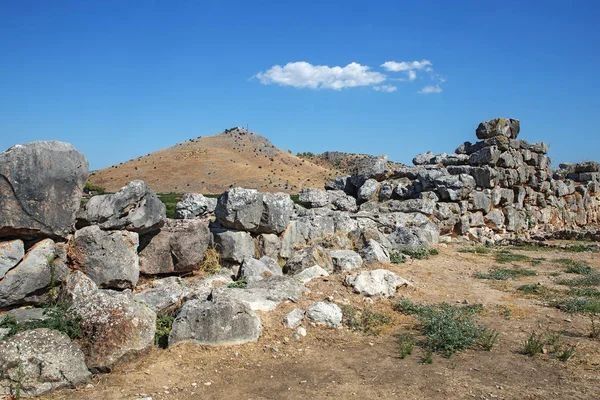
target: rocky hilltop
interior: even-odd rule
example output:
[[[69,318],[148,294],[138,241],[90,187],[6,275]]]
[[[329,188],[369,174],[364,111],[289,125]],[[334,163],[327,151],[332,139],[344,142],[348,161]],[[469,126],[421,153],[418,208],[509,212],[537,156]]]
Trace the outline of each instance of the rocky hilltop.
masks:
[[[107,168],[92,172],[89,181],[114,193],[134,179],[144,180],[157,193],[220,193],[229,188],[238,186],[252,188],[263,191],[280,191],[288,193],[298,193],[303,187],[322,187],[324,183],[342,172],[338,169],[314,164],[310,161],[277,148],[267,139],[260,135],[242,128],[234,128],[217,135],[191,139],[168,148]]]
[[[481,123],[475,131],[479,142],[461,144],[453,154],[422,153],[414,158],[414,167],[390,167],[385,157],[362,159],[351,175],[338,177],[321,187],[302,187],[297,205],[286,192],[273,193],[235,186],[222,193],[216,202],[199,194],[186,194],[175,210],[176,219],[165,218],[165,208],[147,182],[132,179],[115,194],[95,196],[80,207],[81,191],[88,174],[86,158],[67,143],[39,142],[15,146],[0,154],[0,308],[7,311],[0,335],[0,393],[12,394],[15,387],[30,396],[85,383],[92,373],[108,372],[121,361],[157,343],[165,347],[188,341],[210,346],[230,345],[256,341],[262,335],[262,313],[276,308],[284,301],[297,302],[307,291],[305,284],[319,277],[342,273],[346,287],[370,300],[394,295],[398,289],[413,284],[388,270],[391,260],[422,255],[438,242],[467,241],[494,243],[535,236],[584,234],[598,241],[597,231],[589,231],[598,223],[600,171],[597,163],[578,164],[553,174],[546,144],[519,140],[520,121],[501,118]],[[339,328],[344,313],[334,302],[317,301],[304,309],[296,308],[281,321],[298,339],[316,325]],[[217,138],[256,150],[254,159],[274,159],[278,150],[262,138],[238,129]],[[180,156],[201,160],[209,151],[190,142],[170,149]],[[151,160],[162,157],[160,151],[152,158],[135,160],[153,171]],[[19,323],[32,328],[16,334]]]

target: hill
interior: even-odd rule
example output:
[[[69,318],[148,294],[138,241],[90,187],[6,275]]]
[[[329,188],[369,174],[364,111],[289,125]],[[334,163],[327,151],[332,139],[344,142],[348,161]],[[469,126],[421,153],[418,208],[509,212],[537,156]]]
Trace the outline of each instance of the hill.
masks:
[[[297,193],[304,187],[320,187],[337,176],[351,174],[354,167],[360,160],[373,156],[362,154],[355,154],[330,151],[321,154],[301,153],[294,155],[278,148],[263,136],[242,128],[233,128],[216,135],[196,138],[175,145],[104,169],[92,172],[89,179],[90,183],[100,186],[111,192],[117,191],[132,180],[139,179],[146,181],[153,190],[159,193],[221,193],[231,187],[240,186],[270,192],[280,191],[290,193]],[[388,167],[392,168],[401,164],[390,162]]]
[[[101,186],[112,192],[117,190],[134,179],[141,179],[147,182],[154,191],[162,193],[174,192],[181,193],[221,193],[230,187],[239,186],[257,189],[261,191],[281,191],[295,194],[304,187],[322,187],[325,182],[344,172],[340,169],[317,165],[306,158],[301,158],[275,147],[269,140],[258,134],[241,128],[233,128],[216,135],[192,139],[175,145],[169,148],[152,153],[100,170],[92,172],[89,179],[91,183]]]

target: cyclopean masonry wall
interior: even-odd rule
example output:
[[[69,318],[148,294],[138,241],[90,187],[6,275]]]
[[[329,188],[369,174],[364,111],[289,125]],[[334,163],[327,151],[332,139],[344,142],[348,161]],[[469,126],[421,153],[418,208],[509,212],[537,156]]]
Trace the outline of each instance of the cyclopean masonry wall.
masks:
[[[0,307],[16,319],[42,313],[42,309],[19,310],[22,305],[42,306],[56,290],[52,284],[61,283],[60,302],[80,317],[81,338],[73,341],[53,331],[39,330],[0,341],[0,387],[10,388],[15,373],[10,367],[27,361],[14,351],[32,338],[42,341],[51,336],[53,344],[38,362],[53,359],[63,370],[61,381],[49,386],[47,378],[26,365],[29,395],[38,395],[55,387],[85,383],[91,372],[108,372],[120,359],[153,346],[157,315],[172,313],[176,316],[168,345],[190,340],[207,345],[229,345],[258,340],[263,328],[257,311],[270,311],[284,301],[297,301],[307,290],[305,286],[313,279],[337,273],[346,275],[344,282],[357,293],[371,297],[386,297],[410,283],[382,268],[365,272],[356,271],[367,264],[387,265],[392,253],[414,254],[441,240],[471,240],[486,242],[552,232],[573,237],[598,237],[580,231],[598,222],[600,166],[592,162],[565,166],[553,175],[546,143],[532,144],[518,138],[520,121],[502,118],[481,123],[475,132],[480,142],[461,144],[453,154],[422,154],[414,157],[415,166],[386,170],[386,157],[364,159],[352,175],[337,178],[324,188],[302,189],[297,205],[285,193],[261,193],[253,189],[233,188],[222,194],[216,203],[199,195],[187,195],[177,207],[177,220],[166,219],[164,205],[143,181],[133,181],[115,194],[96,196],[80,208],[81,192],[87,173],[87,160],[70,145],[58,142],[37,142],[11,148],[0,157],[0,267]],[[303,322],[305,317],[315,323],[336,327],[342,315],[337,305],[318,302],[305,310],[297,309],[281,323],[291,329],[301,329],[296,336],[313,326]],[[222,269],[212,276],[191,273],[202,268],[208,249],[219,252]],[[227,286],[242,277],[248,282],[245,289]]]

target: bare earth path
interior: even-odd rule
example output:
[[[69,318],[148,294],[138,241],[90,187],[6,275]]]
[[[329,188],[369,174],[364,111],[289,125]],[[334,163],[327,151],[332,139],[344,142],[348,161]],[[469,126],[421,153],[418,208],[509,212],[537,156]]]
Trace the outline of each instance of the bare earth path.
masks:
[[[599,270],[600,264],[593,253],[574,253],[514,251],[532,258],[543,257],[543,261],[535,266],[525,262],[514,263],[536,271],[539,275],[507,281],[488,281],[475,278],[474,274],[498,265],[492,254],[483,255],[458,252],[460,245],[440,249],[440,254],[431,258],[385,267],[415,283],[415,289],[400,289],[398,294],[419,303],[456,302],[482,303],[484,308],[477,321],[501,332],[498,342],[491,352],[471,350],[447,358],[435,354],[431,365],[420,363],[423,351],[418,348],[406,360],[398,357],[396,333],[416,332],[414,318],[393,311],[389,300],[376,300],[373,309],[391,315],[394,323],[379,336],[367,336],[343,328],[335,330],[307,325],[308,336],[299,340],[281,324],[281,317],[298,306],[303,307],[332,295],[335,302],[365,307],[366,301],[342,285],[343,276],[334,276],[308,284],[311,291],[299,304],[283,304],[275,311],[262,315],[264,332],[258,343],[232,347],[208,348],[185,343],[168,350],[155,349],[121,365],[111,374],[97,376],[87,388],[54,392],[43,399],[75,399],[98,400],[150,398],[154,399],[327,399],[334,398],[469,399],[600,399],[600,340],[589,339],[590,321],[580,315],[569,315],[557,309],[544,306],[539,298],[528,298],[518,294],[517,286],[538,283],[555,288],[556,273],[565,273],[552,259],[567,258],[584,261]],[[520,353],[521,342],[534,330],[540,333],[546,330],[562,331],[565,343],[577,346],[575,356],[566,363],[544,354],[529,357]]]

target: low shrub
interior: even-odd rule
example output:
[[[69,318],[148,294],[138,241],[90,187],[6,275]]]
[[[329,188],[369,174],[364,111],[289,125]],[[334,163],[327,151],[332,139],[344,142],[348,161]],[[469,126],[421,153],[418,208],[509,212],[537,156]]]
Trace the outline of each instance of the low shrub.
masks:
[[[341,305],[343,317],[343,324],[353,330],[361,332],[370,335],[378,335],[382,332],[383,327],[391,323],[391,319],[387,314],[373,312],[371,309],[367,308],[360,310],[348,305]]]

